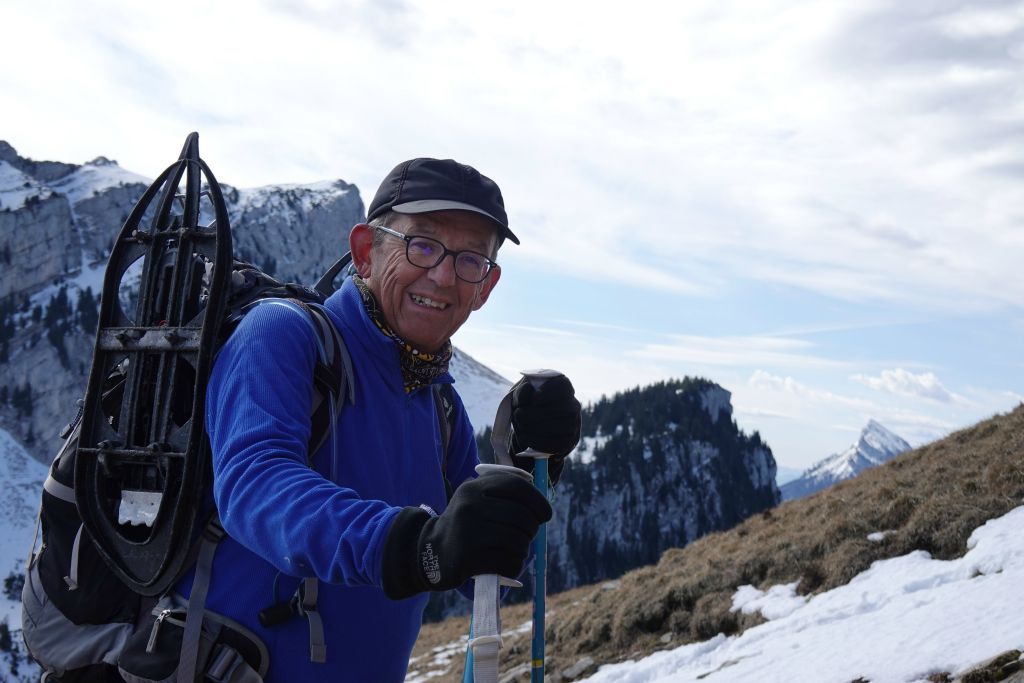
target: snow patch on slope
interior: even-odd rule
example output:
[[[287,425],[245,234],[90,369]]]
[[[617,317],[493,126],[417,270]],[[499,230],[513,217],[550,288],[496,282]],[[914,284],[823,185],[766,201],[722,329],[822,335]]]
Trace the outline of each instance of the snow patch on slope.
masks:
[[[0,579],[5,579],[11,572],[22,573],[29,554],[35,528],[43,482],[48,472],[47,466],[33,459],[17,441],[5,430],[0,429]],[[0,621],[5,619],[11,628],[20,628],[20,602],[0,598]]]
[[[720,634],[710,640],[656,653],[644,659],[604,666],[588,680],[592,683],[663,683],[689,681],[756,683],[803,681],[925,681],[940,670],[959,675],[986,656],[1024,647],[1024,611],[1019,587],[1024,580],[1024,506],[976,529],[968,541],[968,552],[961,558],[948,561],[936,560],[923,551],[876,562],[845,585],[807,599],[795,595],[793,584],[760,591],[749,586],[740,587],[733,598],[734,608],[760,611],[769,621],[732,638]]]
[[[5,161],[0,161],[0,210],[8,210],[15,211],[24,207],[27,200],[31,197],[42,199],[48,198],[53,192],[43,186],[34,179]]]
[[[509,380],[480,363],[464,352],[455,347],[449,368],[451,374],[455,380],[454,388],[462,399],[475,432],[479,433],[493,424],[498,405],[513,383]]]

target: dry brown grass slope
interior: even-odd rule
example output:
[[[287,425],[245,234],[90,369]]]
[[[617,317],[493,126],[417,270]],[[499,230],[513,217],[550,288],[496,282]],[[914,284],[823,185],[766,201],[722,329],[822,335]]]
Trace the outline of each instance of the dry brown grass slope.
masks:
[[[751,518],[727,532],[713,533],[681,549],[666,550],[658,564],[629,572],[618,581],[578,588],[548,599],[547,660],[548,680],[561,680],[560,672],[588,658],[594,663],[578,673],[592,673],[599,665],[647,655],[657,650],[707,639],[719,633],[736,634],[760,622],[760,617],[729,612],[734,591],[747,583],[762,589],[799,580],[798,592],[808,595],[842,585],[877,560],[899,556],[920,548],[943,560],[963,556],[970,533],[985,521],[1002,515],[1024,502],[1024,413],[1023,404],[1010,413],[997,416],[905,454],[880,467],[807,498],[791,501]],[[413,655],[429,655],[418,661],[420,671],[433,648],[450,643],[466,633],[466,617],[424,626]],[[529,661],[530,633],[506,636],[501,670],[507,673]],[[516,605],[501,610],[506,632],[529,619],[529,605]],[[461,681],[462,656],[454,658],[448,672],[436,681]],[[868,541],[867,535],[880,531],[890,531],[881,542]]]

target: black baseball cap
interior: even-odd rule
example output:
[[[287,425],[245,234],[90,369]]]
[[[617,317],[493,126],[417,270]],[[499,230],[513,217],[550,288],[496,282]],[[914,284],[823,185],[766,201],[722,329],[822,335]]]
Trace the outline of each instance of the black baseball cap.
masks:
[[[382,182],[368,208],[367,222],[389,211],[411,214],[454,209],[472,211],[490,218],[499,228],[499,235],[519,245],[519,240],[510,229],[500,189],[495,182],[472,167],[450,159],[416,158],[397,165]]]

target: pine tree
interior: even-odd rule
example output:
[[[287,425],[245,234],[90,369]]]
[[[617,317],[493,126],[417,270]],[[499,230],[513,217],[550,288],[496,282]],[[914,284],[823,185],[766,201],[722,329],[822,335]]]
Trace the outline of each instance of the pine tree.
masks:
[[[70,369],[70,362],[64,342],[65,336],[70,332],[72,313],[66,287],[61,287],[56,295],[51,298],[45,313],[45,325],[47,329],[47,338],[57,351],[58,358],[63,368]]]
[[[98,323],[99,307],[97,299],[93,294],[91,287],[86,287],[78,299],[77,312],[78,323],[82,330],[89,334],[94,334]]]
[[[33,411],[33,402],[31,385],[27,382],[20,387],[15,387],[11,400],[11,404],[15,408],[17,416],[20,419],[31,416]]]

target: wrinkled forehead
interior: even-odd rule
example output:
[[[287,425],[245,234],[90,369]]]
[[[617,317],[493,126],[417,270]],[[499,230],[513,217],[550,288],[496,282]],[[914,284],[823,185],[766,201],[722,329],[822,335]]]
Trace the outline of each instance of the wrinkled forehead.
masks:
[[[393,213],[397,218],[392,220],[393,227],[409,234],[424,235],[438,239],[453,249],[470,249],[484,253],[492,253],[498,245],[499,237],[499,227],[491,220],[474,212],[458,210],[441,211],[413,214]]]

